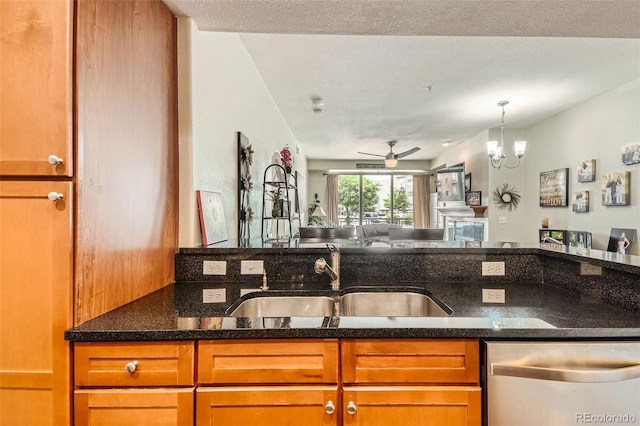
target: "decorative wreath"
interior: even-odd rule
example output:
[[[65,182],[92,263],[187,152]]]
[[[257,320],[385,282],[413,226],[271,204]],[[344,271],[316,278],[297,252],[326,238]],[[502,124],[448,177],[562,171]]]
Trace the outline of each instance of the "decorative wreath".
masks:
[[[517,208],[521,198],[521,196],[515,186],[511,186],[507,183],[505,183],[501,186],[496,188],[493,193],[493,201],[496,206],[501,209],[506,209],[511,212]]]

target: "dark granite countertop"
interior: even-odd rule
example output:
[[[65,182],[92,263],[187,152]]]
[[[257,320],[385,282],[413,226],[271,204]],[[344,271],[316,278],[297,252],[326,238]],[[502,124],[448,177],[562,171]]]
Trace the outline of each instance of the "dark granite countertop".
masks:
[[[200,282],[178,282],[66,331],[65,338],[72,341],[112,341],[189,340],[228,338],[335,338],[348,337],[407,338],[422,337],[520,339],[640,339],[640,310],[628,310],[605,303],[601,291],[579,293],[541,283],[501,283],[443,282],[411,283],[428,291],[453,309],[453,315],[444,318],[398,317],[315,317],[271,318],[235,318],[224,315],[228,306],[239,298],[241,290],[256,284],[226,282],[227,303],[202,304],[202,290],[206,288],[220,288],[222,283]],[[506,292],[506,304],[481,303],[482,288],[504,288]],[[290,284],[273,283],[271,291],[287,292],[305,290],[319,290],[299,284],[292,288]]]

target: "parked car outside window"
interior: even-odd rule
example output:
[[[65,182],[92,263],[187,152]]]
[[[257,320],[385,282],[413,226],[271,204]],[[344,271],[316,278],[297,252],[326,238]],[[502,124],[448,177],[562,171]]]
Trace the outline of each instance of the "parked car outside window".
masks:
[[[365,212],[363,218],[366,224],[367,223],[378,223],[380,222],[380,218],[377,212]]]

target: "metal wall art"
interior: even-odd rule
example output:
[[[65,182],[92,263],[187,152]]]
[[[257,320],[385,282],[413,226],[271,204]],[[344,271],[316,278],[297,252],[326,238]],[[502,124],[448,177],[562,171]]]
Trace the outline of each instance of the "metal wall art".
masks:
[[[519,192],[515,186],[512,186],[505,182],[504,184],[496,188],[493,193],[493,201],[496,206],[501,209],[505,209],[509,211],[515,210],[518,206],[521,199]]]
[[[253,162],[253,149],[247,137],[240,132],[237,132],[238,154],[238,214],[239,220],[238,237],[241,242],[250,239],[250,225],[253,220],[253,210],[250,204],[250,195],[253,185],[250,167]]]

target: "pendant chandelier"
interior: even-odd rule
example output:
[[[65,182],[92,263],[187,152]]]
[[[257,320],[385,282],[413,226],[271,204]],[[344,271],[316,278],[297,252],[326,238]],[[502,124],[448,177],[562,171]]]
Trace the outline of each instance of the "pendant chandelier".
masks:
[[[510,102],[505,100],[506,101],[499,101],[497,105],[501,107],[502,111],[501,122],[501,135],[500,142],[496,141],[487,141],[487,148],[488,154],[492,167],[493,167],[499,170],[503,165],[507,168],[512,169],[517,167],[520,163],[520,158],[525,155],[526,141],[514,141],[514,148],[516,159],[516,163],[512,165],[508,165],[505,161],[506,157],[504,150],[504,120],[505,112],[504,107]]]

